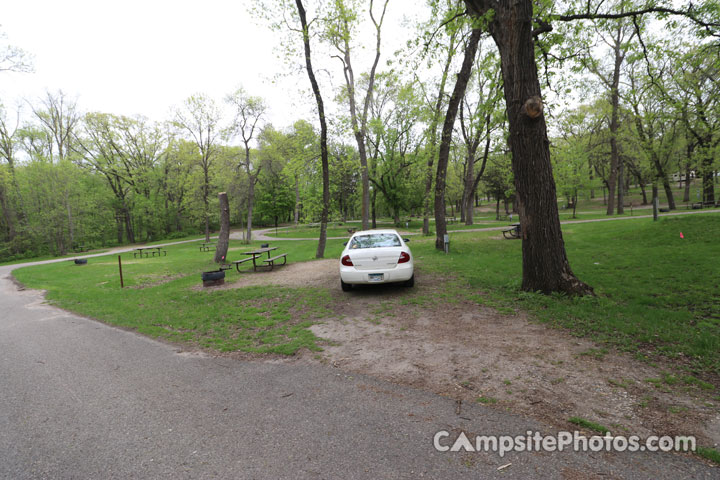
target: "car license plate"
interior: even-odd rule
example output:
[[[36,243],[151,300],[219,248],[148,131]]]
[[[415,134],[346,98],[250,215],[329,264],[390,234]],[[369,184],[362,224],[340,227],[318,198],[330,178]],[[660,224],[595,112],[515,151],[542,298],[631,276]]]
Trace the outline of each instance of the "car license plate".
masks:
[[[368,274],[368,281],[371,282],[382,282],[384,278],[384,274],[382,273],[375,273],[371,274]]]

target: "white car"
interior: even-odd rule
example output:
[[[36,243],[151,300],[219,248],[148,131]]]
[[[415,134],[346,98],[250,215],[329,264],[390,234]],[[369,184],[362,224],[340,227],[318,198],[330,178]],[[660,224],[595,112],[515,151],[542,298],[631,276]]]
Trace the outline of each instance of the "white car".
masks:
[[[405,242],[410,241],[401,237],[394,229],[360,231],[354,233],[346,245],[341,255],[340,264],[340,274],[342,291],[350,291],[353,285],[363,284],[402,282],[405,286],[412,287],[414,283],[414,265],[412,253]]]

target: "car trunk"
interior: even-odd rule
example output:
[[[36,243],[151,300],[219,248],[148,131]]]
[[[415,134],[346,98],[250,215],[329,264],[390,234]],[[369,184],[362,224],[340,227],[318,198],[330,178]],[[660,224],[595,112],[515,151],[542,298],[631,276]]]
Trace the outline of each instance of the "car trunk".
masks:
[[[381,270],[395,267],[399,259],[402,247],[388,247],[386,248],[372,248],[353,250],[349,251],[348,253],[353,264],[357,270]]]

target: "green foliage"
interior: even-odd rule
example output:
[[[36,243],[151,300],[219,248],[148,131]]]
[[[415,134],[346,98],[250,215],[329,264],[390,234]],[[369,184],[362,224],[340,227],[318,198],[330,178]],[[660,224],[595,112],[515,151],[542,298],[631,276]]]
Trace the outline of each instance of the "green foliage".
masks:
[[[708,447],[697,447],[696,454],[713,462],[720,465],[720,451],[714,448]]]
[[[597,432],[604,435],[609,431],[609,429],[599,424],[585,419],[580,417],[571,417],[568,421],[573,424],[577,425],[583,428]]]

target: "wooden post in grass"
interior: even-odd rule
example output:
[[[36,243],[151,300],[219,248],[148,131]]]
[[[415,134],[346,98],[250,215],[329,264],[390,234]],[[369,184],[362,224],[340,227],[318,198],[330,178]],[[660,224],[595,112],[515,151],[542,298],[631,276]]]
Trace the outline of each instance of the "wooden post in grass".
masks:
[[[119,272],[120,278],[121,288],[124,288],[123,276],[122,272],[121,255],[118,255],[118,260]]]
[[[214,259],[215,263],[225,263],[227,253],[229,245],[229,230],[230,226],[229,205],[227,194],[226,192],[221,192],[218,194],[220,207],[220,221],[221,227],[218,237],[215,255]]]

